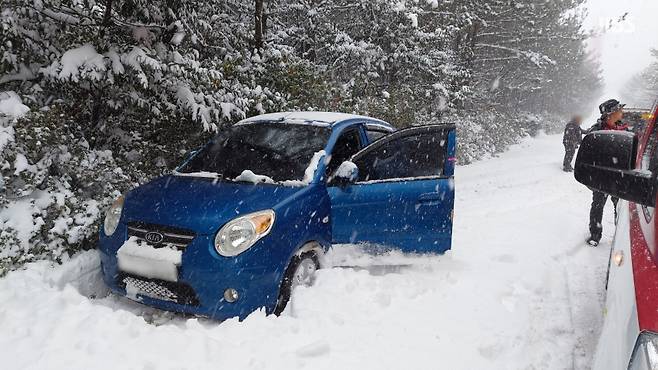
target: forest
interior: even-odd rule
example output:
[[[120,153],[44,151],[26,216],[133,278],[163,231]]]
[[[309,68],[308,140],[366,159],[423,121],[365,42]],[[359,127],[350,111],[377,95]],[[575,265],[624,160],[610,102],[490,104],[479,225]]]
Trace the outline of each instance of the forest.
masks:
[[[600,65],[587,49],[582,0],[397,0],[287,0],[267,1],[209,0],[205,1],[139,0],[3,0],[0,18],[0,106],[18,105],[0,112],[0,275],[35,259],[63,260],[77,250],[94,248],[102,214],[116,196],[175,167],[191,152],[229,124],[260,113],[294,110],[338,111],[372,116],[402,127],[452,121],[458,128],[458,162],[464,164],[501,151],[525,136],[561,130],[571,114],[588,112],[602,91]],[[634,80],[646,83],[650,71]]]

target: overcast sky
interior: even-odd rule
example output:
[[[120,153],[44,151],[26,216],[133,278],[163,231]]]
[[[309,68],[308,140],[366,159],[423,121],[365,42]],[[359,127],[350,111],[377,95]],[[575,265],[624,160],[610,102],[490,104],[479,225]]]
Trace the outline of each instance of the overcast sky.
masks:
[[[650,63],[651,59],[649,52],[651,48],[658,48],[658,0],[588,0],[586,5],[588,13],[585,25],[589,28],[599,28],[620,17],[628,11],[628,15],[625,21],[616,25],[613,29],[600,36],[590,40],[590,45],[593,51],[600,55],[606,84],[606,96],[616,95],[622,85],[634,74],[640,71]]]

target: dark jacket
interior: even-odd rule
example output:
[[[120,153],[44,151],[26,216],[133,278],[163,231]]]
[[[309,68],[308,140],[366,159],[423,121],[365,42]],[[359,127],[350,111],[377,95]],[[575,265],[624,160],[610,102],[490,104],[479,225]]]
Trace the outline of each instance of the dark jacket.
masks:
[[[570,121],[566,126],[564,131],[563,140],[563,144],[567,147],[574,148],[581,144],[583,131],[580,127],[575,121]]]
[[[603,121],[600,119],[598,119],[596,123],[589,128],[590,129],[585,130],[584,134],[588,134],[592,132],[601,130],[605,129],[604,126]]]
[[[590,133],[595,131],[606,130],[629,131],[630,131],[629,125],[622,122],[619,122],[612,128],[606,126],[606,125],[600,117],[594,125],[593,125],[587,130],[583,132],[585,134]]]

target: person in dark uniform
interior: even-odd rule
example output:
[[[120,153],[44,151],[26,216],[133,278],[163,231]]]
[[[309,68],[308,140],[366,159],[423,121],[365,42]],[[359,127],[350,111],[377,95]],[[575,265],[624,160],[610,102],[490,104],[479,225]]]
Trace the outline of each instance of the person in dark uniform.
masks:
[[[625,105],[614,99],[611,99],[606,101],[599,106],[601,117],[596,124],[591,127],[588,132],[603,130],[628,130],[628,126],[622,122],[623,112],[623,108]],[[602,236],[602,223],[603,211],[608,195],[597,191],[593,191],[593,195],[591,207],[589,224],[590,236],[587,241],[588,244],[594,247],[598,245]],[[615,220],[616,218],[616,207],[618,199],[614,197],[610,197],[615,207]]]
[[[563,161],[563,171],[568,172],[572,172],[573,168],[571,164],[575,153],[582,140],[582,136],[586,131],[581,129],[580,126],[582,122],[582,116],[576,115],[569,121],[565,127],[563,138],[563,144],[565,148],[565,153]]]

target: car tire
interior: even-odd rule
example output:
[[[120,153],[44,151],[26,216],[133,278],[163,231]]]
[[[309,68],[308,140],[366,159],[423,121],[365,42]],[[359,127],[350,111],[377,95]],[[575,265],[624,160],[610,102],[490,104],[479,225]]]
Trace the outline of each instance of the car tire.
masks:
[[[307,286],[312,285],[315,275],[315,271],[320,268],[319,258],[316,252],[311,250],[302,253],[293,257],[285,272],[280,288],[279,294],[274,312],[278,316],[283,312],[289,301],[295,288],[300,285]]]

